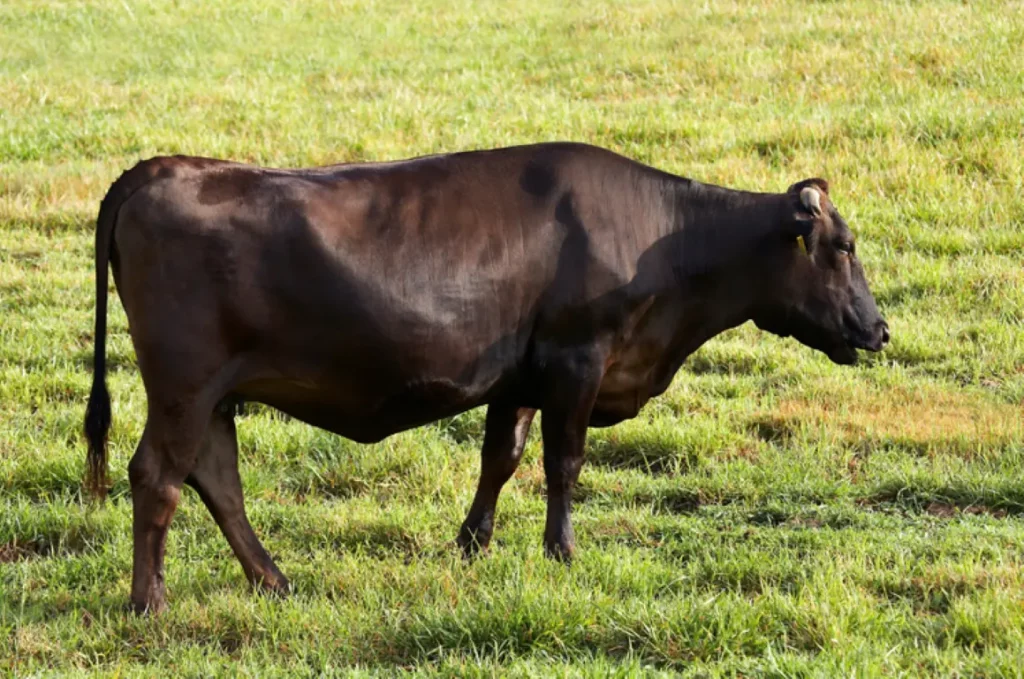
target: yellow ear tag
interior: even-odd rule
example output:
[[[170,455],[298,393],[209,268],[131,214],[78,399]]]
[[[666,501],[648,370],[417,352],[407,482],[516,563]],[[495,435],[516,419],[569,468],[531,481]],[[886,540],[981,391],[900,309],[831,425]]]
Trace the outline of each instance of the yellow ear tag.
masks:
[[[796,240],[799,247],[803,254],[809,256],[805,242],[803,236],[797,236]]]

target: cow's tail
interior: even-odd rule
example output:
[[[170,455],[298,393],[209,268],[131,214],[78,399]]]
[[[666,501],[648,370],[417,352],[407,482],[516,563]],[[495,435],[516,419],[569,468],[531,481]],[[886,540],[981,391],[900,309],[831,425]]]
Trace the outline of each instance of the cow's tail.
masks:
[[[109,491],[107,451],[107,439],[112,419],[110,397],[106,384],[106,342],[108,295],[108,271],[113,243],[113,234],[119,209],[128,198],[157,174],[153,170],[159,168],[160,162],[146,161],[125,172],[111,187],[102,201],[97,220],[95,243],[96,302],[94,349],[93,380],[85,416],[84,427],[88,448],[86,462],[85,488],[92,497],[102,502]]]

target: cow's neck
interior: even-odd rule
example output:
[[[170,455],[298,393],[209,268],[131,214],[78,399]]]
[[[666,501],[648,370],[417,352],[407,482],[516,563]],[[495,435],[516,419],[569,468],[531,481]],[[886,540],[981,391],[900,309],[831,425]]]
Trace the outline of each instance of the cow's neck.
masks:
[[[726,243],[711,255],[723,257],[720,261],[709,261],[706,266],[691,262],[683,268],[676,259],[675,275],[664,291],[662,308],[667,316],[661,325],[672,336],[667,344],[661,374],[665,386],[687,357],[714,336],[751,320],[766,283],[753,249],[773,227],[785,196],[737,191],[695,182],[683,182],[677,188],[676,241],[682,240],[685,228],[701,227],[715,232],[717,242]],[[679,258],[679,246],[668,249],[668,256]]]
[[[668,352],[676,369],[691,354],[707,341],[725,331],[738,326],[752,319],[756,301],[756,290],[729,276],[711,276],[707,281],[689,288],[680,288],[676,303],[672,305],[676,318],[673,335]]]

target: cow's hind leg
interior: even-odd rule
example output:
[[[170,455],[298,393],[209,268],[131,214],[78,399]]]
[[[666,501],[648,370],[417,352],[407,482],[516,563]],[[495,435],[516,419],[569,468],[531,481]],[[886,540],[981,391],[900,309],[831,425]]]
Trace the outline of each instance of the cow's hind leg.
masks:
[[[206,426],[206,417],[198,418],[177,407],[155,408],[151,406],[149,416],[143,436],[128,468],[133,505],[133,535],[134,545],[131,602],[135,611],[157,613],[166,608],[163,566],[167,531],[178,503],[182,484],[192,466]]]
[[[481,472],[478,488],[470,510],[460,530],[458,543],[468,558],[487,547],[493,533],[495,511],[497,499],[503,486],[515,472],[520,460],[535,410],[496,405],[490,405],[488,410],[481,456]]]
[[[195,466],[184,482],[195,489],[221,529],[238,559],[249,582],[255,587],[277,592],[287,592],[289,586],[287,580],[278,569],[252,529],[245,512],[243,494],[238,465],[238,447],[234,419],[235,401],[225,400],[216,408],[207,428],[206,435]]]

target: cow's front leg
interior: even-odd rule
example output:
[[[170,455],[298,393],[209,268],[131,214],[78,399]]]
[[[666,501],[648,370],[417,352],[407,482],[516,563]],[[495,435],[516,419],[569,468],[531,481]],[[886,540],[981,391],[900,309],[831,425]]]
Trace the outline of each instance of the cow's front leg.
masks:
[[[458,541],[466,557],[472,557],[479,551],[487,548],[493,532],[496,503],[502,488],[514,473],[519,464],[535,410],[499,404],[493,404],[488,407],[482,451],[481,473],[478,488],[468,515],[460,530]]]
[[[587,430],[593,406],[601,380],[603,362],[588,357],[575,356],[549,370],[542,414],[542,432],[544,451],[544,466],[548,490],[546,524],[544,538],[545,551],[548,556],[567,562],[571,561],[574,548],[574,535],[570,518],[572,495],[581,469]]]

